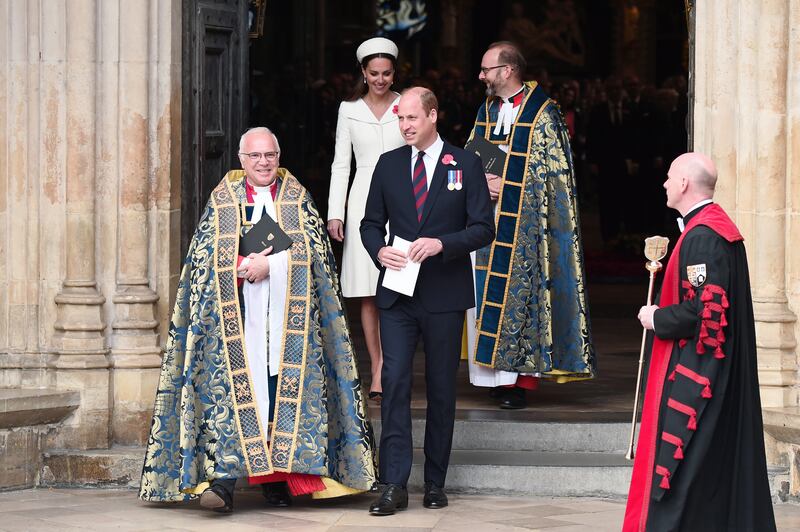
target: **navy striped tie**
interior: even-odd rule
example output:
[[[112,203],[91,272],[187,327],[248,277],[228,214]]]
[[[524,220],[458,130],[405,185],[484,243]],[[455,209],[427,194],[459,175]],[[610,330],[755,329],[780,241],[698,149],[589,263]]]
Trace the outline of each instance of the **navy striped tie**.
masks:
[[[427,184],[427,179],[424,161],[424,152],[420,151],[417,158],[414,169],[412,182],[415,198],[416,208],[418,216],[418,221],[422,221],[421,220],[428,191]]]

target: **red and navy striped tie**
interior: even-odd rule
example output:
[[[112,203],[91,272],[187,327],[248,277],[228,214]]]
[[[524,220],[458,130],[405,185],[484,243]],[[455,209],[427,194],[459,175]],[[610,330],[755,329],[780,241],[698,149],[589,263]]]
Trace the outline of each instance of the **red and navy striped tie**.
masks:
[[[425,154],[421,151],[420,151],[417,158],[414,169],[412,182],[415,198],[416,208],[418,216],[418,221],[422,221],[421,220],[428,191],[425,166],[423,158]]]

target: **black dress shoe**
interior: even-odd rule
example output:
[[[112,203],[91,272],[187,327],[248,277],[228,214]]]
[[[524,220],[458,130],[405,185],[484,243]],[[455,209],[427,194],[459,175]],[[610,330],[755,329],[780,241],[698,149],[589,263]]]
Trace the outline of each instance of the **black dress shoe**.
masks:
[[[442,488],[431,482],[425,482],[425,491],[423,501],[423,507],[431,509],[439,509],[448,506],[448,500],[443,488]]]
[[[200,505],[204,508],[220,513],[231,513],[233,510],[233,485],[235,485],[235,479],[230,487],[225,482],[212,482],[210,487],[203,491],[200,497]]]
[[[393,515],[396,511],[408,508],[408,494],[406,488],[396,484],[388,484],[383,491],[371,505],[369,511],[370,515],[382,516]]]
[[[527,407],[527,403],[525,390],[521,388],[509,388],[500,402],[498,406],[502,409],[523,409]]]
[[[292,502],[287,483],[285,482],[270,482],[262,484],[262,493],[268,505],[275,507],[290,507]]]

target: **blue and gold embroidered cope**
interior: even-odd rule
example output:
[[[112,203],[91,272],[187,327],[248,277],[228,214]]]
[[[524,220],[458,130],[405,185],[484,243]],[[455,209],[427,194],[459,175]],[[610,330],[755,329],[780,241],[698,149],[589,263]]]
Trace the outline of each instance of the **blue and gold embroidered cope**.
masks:
[[[262,427],[251,385],[254,377],[248,369],[236,272],[238,243],[242,227],[241,204],[246,202],[243,171],[230,171],[212,193],[194,235],[183,266],[163,360],[140,489],[141,499],[157,501],[187,500],[203,491],[210,480],[264,475],[276,472],[302,473],[322,476],[327,488],[340,494],[369,489],[375,481],[374,438],[365,410],[348,326],[344,315],[334,257],[324,227],[310,195],[288,171],[279,168],[280,183],[275,204],[279,226],[295,241],[290,249],[285,322],[272,427]]]
[[[478,364],[506,371],[537,374],[560,382],[592,378],[595,372],[595,355],[591,337],[573,169],[568,134],[557,106],[535,82],[526,82],[520,111],[508,135],[494,135],[500,99],[490,97],[480,109],[470,139],[478,134],[495,144],[509,146],[495,217],[497,237],[493,243],[477,252],[476,269],[477,338],[475,360]]]

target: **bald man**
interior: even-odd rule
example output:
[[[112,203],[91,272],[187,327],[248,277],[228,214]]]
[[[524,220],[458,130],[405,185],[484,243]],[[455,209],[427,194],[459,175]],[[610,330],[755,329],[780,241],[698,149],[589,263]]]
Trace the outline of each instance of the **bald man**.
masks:
[[[664,185],[668,205],[683,216],[678,221],[682,232],[669,259],[657,305],[641,307],[638,317],[643,327],[654,332],[640,432],[623,528],[624,532],[688,530],[718,531],[737,530],[775,531],[766,465],[757,369],[754,322],[745,248],[741,234],[722,208],[712,201],[718,173],[711,159],[697,152],[679,156],[671,165]]]
[[[414,87],[402,92],[397,111],[399,128],[408,145],[382,154],[373,173],[360,231],[363,245],[381,271],[376,292],[376,303],[380,313],[380,338],[383,353],[380,456],[380,479],[387,486],[369,508],[372,515],[385,516],[408,506],[406,486],[412,466],[412,443],[410,406],[414,355],[419,338],[424,341],[427,405],[424,447],[425,453],[423,506],[438,510],[449,504],[444,489],[452,441],[455,410],[455,380],[459,361],[465,310],[475,306],[470,252],[490,244],[495,234],[488,189],[479,157],[447,143],[437,133],[438,102],[429,89]],[[404,295],[382,285],[386,270],[400,270],[410,262],[419,264],[416,285]],[[411,243],[405,252],[399,244],[399,238]],[[387,221],[390,229],[388,244],[386,238]]]

